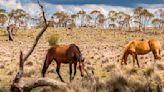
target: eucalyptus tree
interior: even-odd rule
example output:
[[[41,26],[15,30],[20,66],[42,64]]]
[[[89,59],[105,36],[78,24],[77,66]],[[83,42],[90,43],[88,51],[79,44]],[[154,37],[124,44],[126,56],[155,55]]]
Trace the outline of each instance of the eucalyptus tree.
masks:
[[[77,14],[80,19],[81,23],[80,21],[80,26],[83,27],[84,25],[85,18],[86,14],[86,11],[82,10],[80,10]]]
[[[119,27],[119,30],[121,30],[125,23],[123,22],[125,22],[124,19],[125,15],[124,17],[125,13],[123,12],[116,12],[115,17],[116,15],[116,21]]]
[[[138,7],[134,9],[134,15],[135,21],[133,22],[138,23],[139,27],[139,29],[140,31],[145,30],[145,26],[148,25],[148,24],[150,20],[151,19],[155,16],[154,15],[146,9],[142,7]],[[142,28],[142,29],[141,30],[141,28]]]
[[[103,28],[104,23],[106,20],[105,15],[103,14],[99,14],[97,17],[98,22],[101,28],[102,26]]]
[[[117,17],[117,12],[115,11],[109,11],[107,20],[109,20],[109,28],[110,26],[115,27],[116,27],[116,23],[115,24]],[[115,26],[114,26],[114,25],[115,25]]]
[[[120,22],[121,27],[128,28],[129,31],[131,27],[130,26],[131,16],[128,14],[123,12],[119,12],[116,14],[117,18],[118,20],[119,18],[118,25]]]
[[[8,24],[9,25],[10,25],[12,20],[13,22],[15,18],[15,10],[13,10],[15,9],[11,10],[8,14],[9,19]]]
[[[91,22],[92,18],[89,14],[86,14],[85,18],[86,22],[86,25],[91,26]]]
[[[57,26],[62,27],[60,26],[65,27],[67,26],[67,22],[70,18],[70,16],[63,11],[60,11],[56,12],[53,14],[54,18],[58,19],[57,24]]]
[[[0,9],[0,23],[2,27],[6,22],[7,22],[8,18],[6,14],[6,11],[4,9]],[[13,41],[13,38],[11,30],[10,31],[8,27],[7,26],[8,38],[9,36],[9,41]]]
[[[160,29],[162,25],[162,20],[158,18],[156,18],[152,20],[152,24],[153,24],[155,28],[159,28]]]
[[[159,10],[160,17],[163,21],[164,19],[164,9],[159,9],[158,12]]]
[[[27,20],[29,20],[30,16],[27,12],[22,9],[18,9],[14,10],[15,9],[11,10],[8,14],[9,20],[8,25],[12,24],[14,24],[10,22],[13,21],[15,25],[20,26],[23,24],[26,24]]]
[[[0,9],[0,25],[2,26],[7,22],[8,18],[6,14],[6,13],[5,9]]]
[[[92,15],[92,19],[94,20],[94,24],[96,28],[97,26],[97,21],[98,17],[101,13],[101,12],[97,10],[94,10],[89,13]]]
[[[154,16],[155,15],[146,9],[144,9],[143,14],[143,26],[145,31],[145,27],[148,25],[150,25],[148,24],[152,21],[151,20]]]
[[[76,20],[78,17],[78,15],[76,14],[72,14],[71,17],[72,23],[71,24],[76,26]]]

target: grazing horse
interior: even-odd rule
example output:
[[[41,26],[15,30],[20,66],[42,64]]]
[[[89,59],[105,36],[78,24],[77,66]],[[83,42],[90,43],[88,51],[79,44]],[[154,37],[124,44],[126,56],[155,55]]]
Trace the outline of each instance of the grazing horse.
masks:
[[[147,40],[146,39],[143,39],[139,40],[134,40],[129,42],[126,47],[124,51],[124,53],[121,61],[121,65],[126,64],[127,64],[127,58],[129,54],[132,55],[133,59],[133,67],[135,63],[135,59],[136,59],[138,67],[140,67],[138,60],[137,55],[142,55],[146,54],[150,52],[152,52],[154,56],[154,60],[159,60],[161,59],[160,52],[161,46],[159,41],[155,39],[151,39]]]
[[[61,76],[60,74],[60,70],[59,72],[61,65],[61,63],[68,64],[69,64],[70,72],[70,82],[73,78],[74,80],[74,78],[76,74],[76,68],[78,61],[79,63],[79,67],[81,74],[82,77],[84,75],[83,70],[84,72],[84,58],[83,58],[78,46],[74,45],[76,44],[71,44],[69,45],[55,45],[53,46],[49,49],[47,54],[46,57],[42,70],[42,76],[45,77],[45,74],[47,69],[53,60],[55,60],[57,65],[56,71],[61,81],[64,82],[64,81]],[[72,64],[74,64],[74,75],[72,79],[72,76]]]

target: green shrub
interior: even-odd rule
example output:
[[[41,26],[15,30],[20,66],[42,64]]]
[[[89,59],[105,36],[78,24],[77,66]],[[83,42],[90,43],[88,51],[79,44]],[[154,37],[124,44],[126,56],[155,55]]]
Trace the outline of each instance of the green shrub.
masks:
[[[48,39],[49,44],[50,46],[55,45],[56,45],[59,39],[59,34],[52,34]]]

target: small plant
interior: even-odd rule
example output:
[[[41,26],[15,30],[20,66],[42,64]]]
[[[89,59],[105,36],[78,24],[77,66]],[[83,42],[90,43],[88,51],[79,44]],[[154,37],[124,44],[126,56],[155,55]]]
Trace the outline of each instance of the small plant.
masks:
[[[146,69],[145,70],[144,72],[145,76],[150,77],[154,72],[154,68],[152,67],[150,67]]]
[[[106,71],[109,72],[116,67],[115,64],[109,64],[111,65],[107,65],[105,68]]]
[[[164,70],[164,65],[162,64],[157,64],[157,68],[160,70]]]
[[[130,92],[126,90],[128,89],[126,89],[129,85],[130,87],[128,79],[122,75],[118,74],[120,75],[116,75],[112,76],[111,80],[107,81],[106,85],[108,92],[126,92]]]
[[[53,34],[49,37],[48,41],[50,46],[55,45],[56,45],[59,39],[59,34]]]
[[[137,68],[132,68],[127,71],[127,73],[131,74],[129,75],[134,74],[138,72]]]

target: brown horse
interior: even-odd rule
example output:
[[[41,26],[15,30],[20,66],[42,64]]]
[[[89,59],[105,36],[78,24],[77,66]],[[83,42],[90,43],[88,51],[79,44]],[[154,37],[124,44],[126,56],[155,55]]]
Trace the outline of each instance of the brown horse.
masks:
[[[127,58],[129,54],[132,55],[133,59],[133,67],[135,63],[135,59],[136,59],[138,67],[140,67],[138,60],[137,55],[142,55],[146,54],[150,52],[152,52],[154,56],[154,59],[157,60],[157,59],[160,60],[161,58],[160,53],[161,45],[160,47],[160,42],[158,40],[154,39],[151,39],[147,40],[144,39],[140,40],[134,40],[129,42],[126,47],[124,51],[124,52],[121,63],[123,66],[123,64],[127,64]]]
[[[47,69],[53,60],[55,60],[57,65],[56,71],[61,81],[64,82],[64,81],[61,76],[60,74],[60,70],[59,72],[61,65],[61,63],[68,64],[69,64],[70,72],[70,82],[73,78],[74,80],[74,78],[76,74],[76,68],[78,61],[79,63],[79,67],[81,74],[81,76],[85,75],[83,74],[84,68],[84,58],[83,58],[78,46],[74,45],[76,44],[71,44],[69,45],[55,45],[53,46],[49,49],[47,54],[46,57],[43,67],[42,72],[42,76],[45,77],[45,74]],[[74,64],[74,75],[72,79],[72,76],[72,64]]]

